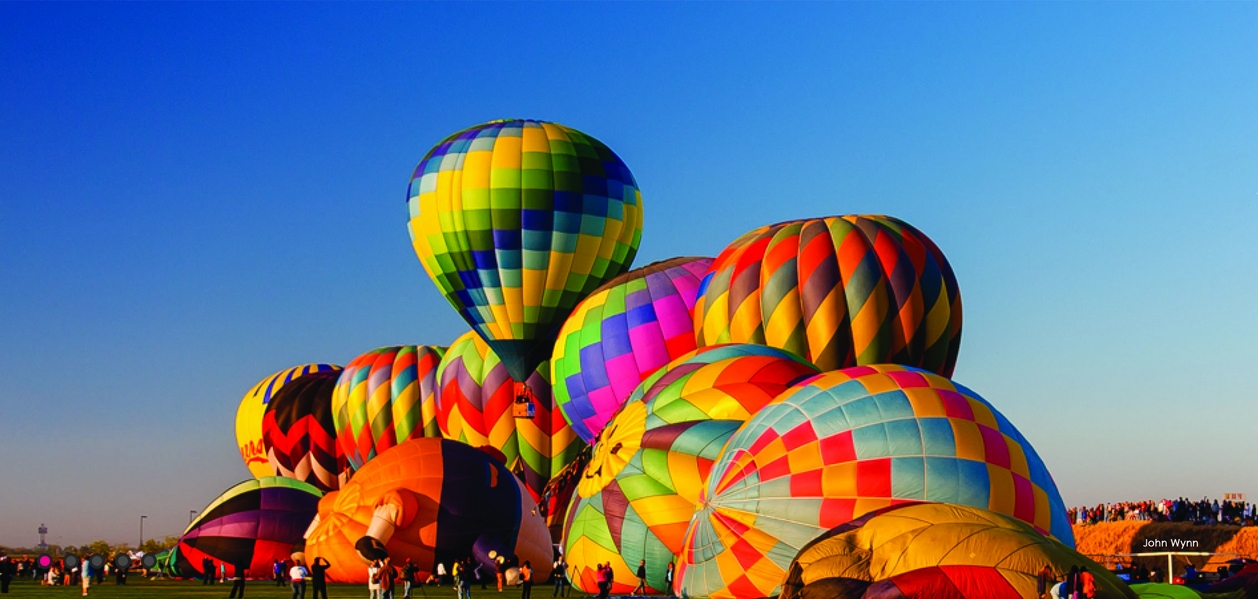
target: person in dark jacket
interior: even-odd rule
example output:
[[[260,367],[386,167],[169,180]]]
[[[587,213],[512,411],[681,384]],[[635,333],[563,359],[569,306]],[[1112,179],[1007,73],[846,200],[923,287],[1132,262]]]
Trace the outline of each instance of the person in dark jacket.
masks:
[[[313,599],[318,599],[322,596],[323,599],[328,599],[327,590],[326,571],[330,566],[330,562],[321,556],[315,558],[311,564],[310,571],[311,584],[313,591]]]
[[[229,599],[234,599],[238,597],[243,599],[245,592],[245,585],[246,573],[248,566],[247,564],[238,562],[234,566],[233,584]]]
[[[8,593],[11,582],[15,572],[14,564],[6,555],[0,553],[0,593]]]
[[[636,575],[638,579],[638,584],[631,593],[631,595],[635,595],[641,593],[642,595],[646,594],[647,577],[646,564],[645,559],[641,560],[636,572]]]

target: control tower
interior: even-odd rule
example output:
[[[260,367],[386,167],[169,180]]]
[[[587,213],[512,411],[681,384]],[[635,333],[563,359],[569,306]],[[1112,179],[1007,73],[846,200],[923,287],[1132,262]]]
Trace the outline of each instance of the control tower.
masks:
[[[48,530],[46,526],[42,522],[38,530],[40,541],[38,547],[41,551],[46,550],[48,547],[46,543],[46,537]]]

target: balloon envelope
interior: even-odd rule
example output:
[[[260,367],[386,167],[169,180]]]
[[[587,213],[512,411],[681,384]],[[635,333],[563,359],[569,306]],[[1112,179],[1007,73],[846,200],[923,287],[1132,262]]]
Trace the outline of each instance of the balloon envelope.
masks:
[[[515,383],[491,348],[472,331],[454,340],[438,368],[437,377],[440,383],[438,402],[438,423],[445,437],[476,447],[487,445],[500,450],[505,457],[507,467],[521,477],[535,500],[539,499],[548,482],[573,461],[584,446],[554,404],[548,379],[548,364],[541,364],[526,381],[534,396],[532,417],[522,418],[515,415]]]
[[[797,549],[827,530],[882,507],[922,501],[952,503],[988,509],[1019,519],[1071,546],[1074,542],[1063,502],[1047,469],[1026,439],[1008,421],[977,394],[943,377],[909,367],[885,365],[857,367],[825,373],[790,389],[747,421],[729,440],[710,476],[698,509],[687,531],[680,566],[687,593],[697,596],[743,597],[772,595]]]
[[[402,443],[365,464],[340,491],[329,493],[319,504],[319,523],[307,534],[306,558],[324,557],[332,564],[327,574],[330,581],[366,583],[367,567],[356,552],[355,544],[367,534],[382,506],[395,509],[396,528],[383,546],[396,567],[410,558],[426,576],[434,570],[436,563],[450,564],[452,560],[483,554],[486,547],[532,562],[539,581],[549,575],[552,555],[550,536],[533,500],[514,476],[485,453],[461,443],[442,439],[416,438]]]
[[[881,509],[828,531],[804,547],[790,564],[779,599],[859,599],[863,597],[890,597],[932,599],[976,599],[1038,597],[1037,584],[1042,567],[1049,566],[1051,579],[1062,580],[1072,568],[1086,568],[1094,577],[1099,597],[1135,599],[1133,594],[1120,579],[1099,564],[1041,533],[1022,521],[982,509],[947,504],[927,503]]]
[[[919,367],[949,377],[953,371],[960,343],[962,314],[958,284],[943,254],[930,239],[907,223],[889,216],[861,215],[791,221],[760,228],[739,237],[718,256],[706,275],[694,312],[698,346],[735,342],[766,344],[796,353],[826,371],[864,364],[894,363]]]
[[[733,345],[702,348],[680,357],[647,379],[600,434],[593,457],[577,487],[577,502],[563,542],[574,586],[592,594],[597,591],[596,574],[598,564],[612,562],[614,577],[612,592],[630,592],[637,585],[636,566],[645,559],[648,584],[653,592],[666,592],[665,570],[682,548],[685,532],[711,468],[728,439],[740,425],[795,382],[818,373],[816,368],[787,352],[765,346]]]
[[[557,330],[578,302],[604,282],[628,270],[637,251],[643,222],[641,195],[633,176],[620,158],[600,141],[563,125],[533,120],[502,120],[475,126],[451,135],[429,151],[414,171],[408,191],[409,230],[416,255],[445,297],[476,332],[493,347],[514,379],[522,381],[551,354]]]
[[[380,453],[410,438],[441,436],[437,421],[437,366],[447,350],[443,347],[411,345],[378,348],[357,357],[346,366],[337,383],[333,399],[333,414],[338,443],[352,469],[357,469]]]
[[[340,371],[340,366],[325,364],[305,364],[277,372],[265,378],[250,389],[243,398],[238,408],[236,419],[236,434],[237,442],[242,458],[253,476],[257,478],[277,475],[268,459],[262,437],[262,422],[267,406],[274,394],[285,384],[303,375],[316,372]]]
[[[322,493],[311,485],[284,477],[265,477],[243,482],[229,489],[204,508],[180,538],[178,545],[179,573],[184,576],[202,575],[202,558],[213,559],[216,568],[223,563],[227,564],[229,573],[234,573],[234,565],[247,564],[249,577],[270,577],[273,559],[287,560],[294,545],[301,542],[304,533],[315,516]]]
[[[336,441],[332,412],[332,396],[339,374],[333,370],[303,375],[283,386],[273,397],[263,417],[263,440],[269,463],[279,475],[309,483],[323,491],[336,490],[347,473],[347,462]]]
[[[578,435],[586,442],[593,442],[606,423],[647,376],[695,348],[692,311],[702,277],[713,260],[689,257],[672,259],[636,269],[609,281],[580,303],[561,328],[551,363],[551,378],[556,401]]]

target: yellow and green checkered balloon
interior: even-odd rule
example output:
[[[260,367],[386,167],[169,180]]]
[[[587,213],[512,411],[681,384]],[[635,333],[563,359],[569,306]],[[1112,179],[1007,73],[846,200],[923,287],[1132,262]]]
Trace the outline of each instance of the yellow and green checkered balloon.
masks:
[[[415,251],[428,274],[451,304],[500,357],[513,379],[523,380],[550,355],[558,329],[579,302],[601,284],[629,270],[640,240],[643,216],[640,190],[625,163],[603,143],[578,131],[553,123],[529,120],[505,120],[482,124],[453,134],[429,151],[413,173],[408,192],[409,230]]]

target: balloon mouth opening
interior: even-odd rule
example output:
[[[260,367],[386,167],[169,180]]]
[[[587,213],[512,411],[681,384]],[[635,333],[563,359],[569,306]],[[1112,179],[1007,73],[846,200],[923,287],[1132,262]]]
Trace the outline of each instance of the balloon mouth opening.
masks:
[[[536,398],[531,389],[525,383],[515,382],[515,398],[513,406],[513,416],[518,419],[533,419],[536,415]]]

